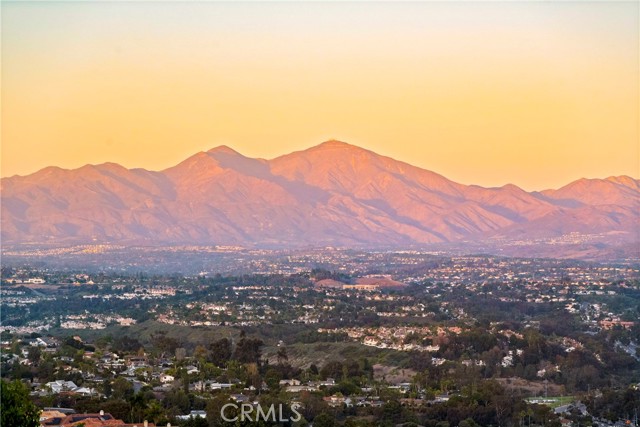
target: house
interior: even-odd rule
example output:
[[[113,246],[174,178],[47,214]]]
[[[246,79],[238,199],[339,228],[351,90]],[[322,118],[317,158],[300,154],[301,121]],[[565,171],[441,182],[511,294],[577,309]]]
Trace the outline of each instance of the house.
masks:
[[[163,368],[168,368],[173,366],[175,364],[169,359],[161,359],[160,361],[159,359],[158,365],[162,367]]]
[[[388,388],[391,389],[399,390],[399,391],[404,393],[409,391],[411,387],[411,383],[404,382],[402,383],[401,383],[389,386]]]
[[[286,391],[290,393],[298,393],[304,391],[317,391],[318,387],[311,385],[292,385],[286,387]]]
[[[332,378],[327,378],[326,380],[322,381],[319,382],[318,385],[321,386],[331,387],[335,385],[336,384],[334,379]]]
[[[230,397],[236,402],[240,403],[244,403],[249,401],[249,397],[245,395],[241,394],[232,394]]]
[[[368,336],[364,338],[363,344],[367,346],[377,346],[379,342],[377,338],[372,336]]]
[[[376,400],[371,400],[369,406],[374,407],[381,407],[384,405],[384,401],[378,399]]]
[[[109,363],[120,362],[121,364],[118,354],[109,352],[105,352],[100,360],[101,362],[106,364]]]
[[[37,337],[39,338],[31,339],[27,340],[27,341],[29,345],[34,347],[53,348],[58,347],[59,343],[58,341],[50,337]]]
[[[61,420],[60,427],[155,427],[155,424],[145,421],[141,423],[126,423],[123,421],[115,418],[109,414],[99,415],[101,414],[73,414]]]
[[[190,419],[191,418],[206,418],[206,411],[202,410],[193,410],[187,415],[181,415],[174,417],[177,419],[182,421],[186,421]]]
[[[55,407],[47,407],[43,408],[43,411],[54,411],[62,413],[64,416],[74,414],[75,410],[71,408]]]
[[[451,397],[447,394],[442,394],[436,396],[433,402],[436,403],[442,403],[447,402],[450,398]]]
[[[344,405],[348,407],[352,407],[353,405],[351,398],[340,395],[335,395],[335,394],[331,396],[327,396],[323,397],[323,399],[329,406],[334,407],[338,407]]]
[[[284,379],[279,381],[279,385],[282,386],[297,386],[301,385],[301,381],[296,379]]]
[[[230,383],[209,382],[209,388],[212,390],[217,390],[230,388],[234,385]]]
[[[165,374],[161,374],[159,378],[161,383],[170,383],[174,381],[175,381],[175,377],[171,375]]]
[[[602,328],[607,330],[611,329],[616,326],[622,327],[626,329],[631,329],[634,325],[635,323],[631,321],[623,321],[615,319],[616,320],[601,320],[599,323]]]
[[[190,383],[189,386],[189,390],[198,391],[205,391],[207,387],[207,383],[204,381],[197,381],[193,383]]]
[[[48,348],[55,348],[59,347],[60,343],[61,342],[57,339],[52,337],[42,337],[38,339],[40,344],[43,345]]]
[[[40,413],[39,421],[41,425],[55,425],[59,424],[61,420],[67,416],[67,414],[62,412],[58,410],[45,410]]]
[[[72,391],[76,394],[78,394],[84,396],[95,396],[99,395],[99,393],[95,388],[79,387]]]
[[[198,368],[194,366],[191,365],[186,367],[187,374],[191,375],[193,374],[197,374],[200,372]]]
[[[148,363],[148,358],[145,356],[129,356],[127,357],[126,358],[126,365],[130,367],[145,367],[149,366]]]
[[[44,386],[50,389],[52,393],[57,394],[62,392],[75,391],[79,387],[72,381],[57,380],[52,382],[48,383]]]
[[[82,425],[88,427],[99,427],[116,424],[117,420],[110,414],[105,414],[103,410],[99,413],[83,414],[69,414],[60,419],[58,418],[47,420],[41,423],[44,426],[57,426],[66,427]],[[54,422],[58,422],[55,425]]]

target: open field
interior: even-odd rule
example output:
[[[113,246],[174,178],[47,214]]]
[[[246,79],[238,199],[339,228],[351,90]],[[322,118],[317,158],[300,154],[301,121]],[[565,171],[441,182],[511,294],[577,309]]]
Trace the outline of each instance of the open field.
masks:
[[[524,396],[543,396],[545,393],[545,384],[541,381],[529,381],[522,378],[498,378],[497,381],[510,392]],[[547,394],[557,396],[562,395],[565,391],[564,386],[548,383],[547,386]]]

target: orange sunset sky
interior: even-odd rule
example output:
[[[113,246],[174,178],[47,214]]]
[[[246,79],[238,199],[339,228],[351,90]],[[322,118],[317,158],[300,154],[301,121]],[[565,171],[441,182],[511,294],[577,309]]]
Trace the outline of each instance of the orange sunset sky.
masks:
[[[2,176],[30,174],[50,164],[72,169],[87,163],[117,162],[126,166],[159,170],[175,164],[198,151],[225,144],[248,156],[270,158],[335,138],[432,170],[458,182],[494,186],[511,182],[531,191],[560,186],[581,177],[604,177],[624,174],[639,178],[639,2],[310,2],[258,3],[186,2],[9,2],[1,2],[2,23]]]

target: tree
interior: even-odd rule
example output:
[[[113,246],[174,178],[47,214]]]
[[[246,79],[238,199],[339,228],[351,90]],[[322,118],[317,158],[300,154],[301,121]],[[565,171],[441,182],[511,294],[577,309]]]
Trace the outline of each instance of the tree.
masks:
[[[56,379],[55,376],[56,364],[52,357],[49,355],[39,363],[37,368],[35,372],[36,376],[39,378],[41,383],[45,383]]]
[[[318,368],[315,364],[311,364],[308,369],[310,374],[315,376],[319,374],[319,372]]]
[[[163,400],[164,406],[171,408],[175,408],[181,413],[185,413],[189,411],[190,407],[190,402],[188,394],[182,389],[174,389],[167,392]]]
[[[197,345],[194,351],[194,357],[200,361],[201,364],[207,356],[207,351],[204,346],[200,345]]]
[[[331,378],[338,380],[342,378],[343,368],[343,364],[338,361],[329,361],[320,371],[320,375],[322,379]]]
[[[235,350],[234,355],[234,359],[235,359],[242,363],[259,363],[261,355],[261,348],[264,344],[262,340],[254,338],[249,338],[243,337],[238,343]]]
[[[300,401],[302,404],[302,408],[299,409],[305,419],[312,419],[320,414],[328,410],[328,405],[323,401],[322,397],[315,393],[311,393],[307,391],[305,391],[300,394]]]
[[[288,357],[287,352],[285,347],[281,347],[278,349],[277,356],[277,363],[281,365],[288,361]]]
[[[222,339],[215,341],[209,345],[210,354],[209,355],[209,360],[214,364],[219,367],[225,367],[226,362],[230,360],[232,354],[232,350],[231,341],[226,338],[222,338]]]
[[[462,421],[459,423],[459,427],[481,427],[471,418],[466,418],[466,419]]]
[[[397,400],[390,400],[384,404],[383,409],[383,415],[385,419],[390,420],[395,422],[399,421],[402,412],[402,408],[400,404]]]
[[[103,381],[102,384],[102,391],[106,398],[111,397],[112,393],[112,390],[111,381],[107,379],[108,380]]]
[[[114,338],[113,346],[113,350],[118,351],[123,351],[128,352],[137,351],[141,348],[143,348],[142,344],[135,338],[132,338],[128,336],[124,335],[125,336]]]
[[[119,419],[124,419],[128,418],[131,414],[131,410],[132,408],[130,403],[123,400],[117,399],[111,399],[100,403],[100,405],[95,412],[102,410],[106,413],[111,414],[114,418]]]
[[[181,426],[184,427],[208,427],[209,423],[207,422],[206,418],[196,417],[189,417],[189,419]]]
[[[216,395],[213,399],[209,400],[206,406],[207,421],[210,427],[215,427],[229,425],[222,419],[222,410],[225,404],[229,403],[228,396],[224,395]],[[233,418],[236,414],[233,408],[225,408],[225,416],[229,418]]]
[[[39,363],[41,356],[41,352],[40,348],[36,346],[29,347],[27,359],[34,365],[37,366]]]
[[[334,417],[333,417],[329,414],[325,412],[323,412],[316,417],[314,418],[313,423],[314,427],[334,427],[335,423]]]
[[[160,403],[156,400],[152,400],[147,406],[144,413],[144,419],[150,420],[157,424],[161,421],[166,420],[166,415],[165,417],[163,408]]]
[[[1,405],[0,425],[4,426],[21,427],[39,427],[40,423],[39,418],[40,411],[31,401],[29,397],[29,389],[21,382],[16,380],[10,383],[3,380],[1,382],[0,399]]]
[[[173,354],[180,345],[177,339],[167,336],[166,331],[160,331],[151,335],[151,340],[154,348],[159,349],[162,353]]]
[[[115,398],[122,399],[127,399],[133,396],[134,392],[133,385],[123,377],[118,377],[113,381],[112,388],[112,393]]]
[[[273,368],[269,368],[265,374],[264,380],[268,387],[272,391],[276,391],[276,392],[280,390],[280,386],[279,382],[282,378],[280,372]]]

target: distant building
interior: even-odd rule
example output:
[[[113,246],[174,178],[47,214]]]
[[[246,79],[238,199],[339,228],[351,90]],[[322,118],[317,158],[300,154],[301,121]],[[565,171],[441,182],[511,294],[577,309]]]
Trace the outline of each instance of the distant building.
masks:
[[[609,320],[602,320],[599,322],[601,327],[608,330],[614,328],[612,327],[619,326],[628,329],[632,328],[635,324],[635,323],[631,321]]]
[[[155,427],[155,424],[144,421],[141,423],[126,423],[123,421],[115,418],[110,414],[104,412],[87,414],[65,414],[55,411],[44,411],[40,421],[42,427],[77,427],[81,426],[86,427]],[[48,416],[45,420],[43,416]]]
[[[159,380],[160,378],[160,382],[165,383],[169,383],[174,381],[175,379],[175,377],[171,375],[165,374],[161,374]]]
[[[206,418],[206,411],[202,410],[193,410],[187,415],[179,415],[175,417],[177,419],[182,421],[186,421],[190,419],[191,418]]]

